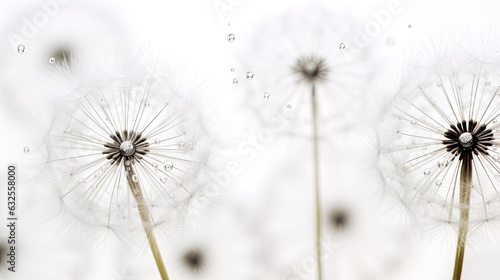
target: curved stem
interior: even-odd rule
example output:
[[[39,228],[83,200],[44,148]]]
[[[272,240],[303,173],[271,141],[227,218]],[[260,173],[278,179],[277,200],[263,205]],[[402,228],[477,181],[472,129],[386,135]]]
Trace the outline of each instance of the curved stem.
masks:
[[[316,90],[315,85],[316,84],[312,83],[311,95],[312,107],[313,134],[313,151],[314,185],[315,207],[316,236],[316,257],[318,272],[318,280],[322,280],[321,247],[322,227],[322,216],[320,196],[319,169],[319,147],[318,138],[317,109]]]
[[[460,176],[460,221],[457,244],[453,277],[453,280],[460,280],[462,271],[464,256],[469,224],[469,212],[471,192],[472,180],[472,156],[465,156],[462,161],[461,171]]]
[[[146,235],[154,258],[158,269],[161,276],[162,280],[169,280],[168,274],[164,265],[162,257],[155,238],[153,233],[152,222],[149,210],[147,206],[144,202],[144,198],[141,186],[138,180],[134,180],[134,176],[137,176],[136,172],[131,164],[128,173],[127,180],[129,188],[135,199],[137,206]]]

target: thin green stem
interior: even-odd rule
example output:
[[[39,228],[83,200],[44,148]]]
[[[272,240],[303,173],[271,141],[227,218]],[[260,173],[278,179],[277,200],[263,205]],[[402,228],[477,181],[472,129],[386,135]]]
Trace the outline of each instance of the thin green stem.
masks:
[[[169,280],[169,278],[159,249],[153,232],[152,222],[149,210],[147,206],[144,202],[144,198],[141,186],[138,179],[133,179],[137,175],[132,165],[125,167],[129,169],[127,179],[129,188],[135,199],[137,206],[146,235],[154,258],[162,280]]]
[[[313,138],[313,154],[314,182],[315,209],[316,235],[316,245],[315,243],[317,265],[318,271],[318,280],[322,280],[321,246],[322,228],[322,216],[320,196],[319,167],[319,151],[318,134],[317,113],[317,109],[316,88],[314,83],[312,83],[311,97],[312,105]]]
[[[468,232],[469,224],[469,212],[471,192],[472,180],[472,156],[466,156],[462,161],[461,171],[460,176],[460,221],[457,244],[453,277],[453,280],[460,280],[462,271],[467,236]]]

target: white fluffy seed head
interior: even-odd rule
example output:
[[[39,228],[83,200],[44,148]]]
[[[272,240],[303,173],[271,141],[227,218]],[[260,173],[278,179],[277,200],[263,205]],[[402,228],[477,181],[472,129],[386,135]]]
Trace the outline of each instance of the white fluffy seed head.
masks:
[[[398,198],[409,212],[409,216],[416,222],[423,223],[427,229],[439,230],[443,224],[452,229],[457,230],[460,224],[460,210],[466,208],[470,211],[470,228],[480,229],[479,224],[493,224],[500,218],[500,155],[499,144],[496,139],[500,132],[498,121],[500,105],[500,63],[498,51],[484,50],[489,56],[479,55],[476,49],[469,46],[486,45],[493,46],[490,37],[488,42],[474,42],[468,37],[454,37],[445,44],[439,45],[436,52],[422,56],[410,67],[391,97],[387,108],[375,125],[379,134],[379,167],[387,192]],[[472,175],[471,200],[470,205],[460,203],[460,172],[467,153],[472,156]]]
[[[109,61],[103,60],[99,80],[96,85],[86,84],[82,87],[75,85],[74,89],[57,96],[57,107],[46,143],[48,150],[48,174],[64,208],[73,217],[87,225],[110,229],[125,233],[142,232],[142,226],[138,208],[142,203],[148,207],[153,227],[159,231],[168,231],[207,210],[213,199],[219,195],[222,189],[216,176],[219,166],[211,159],[220,155],[221,147],[208,132],[196,104],[184,96],[185,87],[178,87],[175,69],[160,69],[143,57],[118,71],[116,65],[109,65]],[[67,73],[63,78],[69,81],[73,80],[70,69],[63,63],[57,67],[56,74]],[[87,60],[78,60],[71,63],[72,69]],[[130,181],[140,185],[140,190],[130,187]],[[137,195],[142,191],[142,199],[137,201]]]

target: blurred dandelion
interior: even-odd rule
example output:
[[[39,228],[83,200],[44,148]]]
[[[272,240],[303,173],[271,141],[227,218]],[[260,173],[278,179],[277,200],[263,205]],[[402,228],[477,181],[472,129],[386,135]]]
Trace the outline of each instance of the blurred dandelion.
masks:
[[[213,166],[212,158],[218,152],[195,106],[179,94],[192,93],[193,89],[180,88],[173,70],[166,71],[161,68],[165,63],[156,61],[152,63],[144,57],[136,56],[131,64],[124,63],[119,65],[129,65],[115,72],[119,68],[104,64],[99,68],[112,71],[101,70],[102,78],[94,87],[87,85],[82,88],[79,84],[59,97],[60,102],[47,138],[49,175],[65,211],[86,225],[102,227],[109,232],[119,232],[132,235],[139,231],[145,233],[162,279],[168,279],[156,236],[187,221],[210,204],[209,197],[204,191],[217,185],[212,178]],[[65,61],[54,65],[56,75],[67,80],[66,86],[75,80],[72,75],[83,59],[77,59],[69,63]]]
[[[369,72],[367,67],[362,65],[364,53],[351,58],[346,57],[346,52],[354,39],[352,29],[356,23],[353,19],[340,16],[318,6],[309,6],[299,11],[293,11],[278,19],[265,23],[251,41],[247,54],[241,55],[244,65],[243,69],[251,69],[255,76],[248,84],[250,94],[245,97],[245,106],[256,112],[263,122],[267,122],[276,111],[286,111],[288,116],[294,118],[293,133],[303,134],[299,123],[305,121],[307,129],[306,135],[312,135],[313,143],[313,157],[316,235],[316,257],[318,269],[318,279],[322,279],[321,256],[320,246],[323,220],[320,197],[319,148],[320,135],[319,128],[320,123],[325,127],[328,123],[334,125],[337,132],[348,127],[358,112],[363,99],[359,98]],[[271,108],[266,113],[266,107]],[[303,107],[302,104],[311,104]]]
[[[442,40],[432,46],[432,53],[420,52],[419,63],[415,68],[409,68],[409,72],[397,89],[378,126],[380,137],[379,165],[388,191],[398,197],[410,211],[410,217],[417,219],[423,219],[438,225],[438,230],[452,227],[458,234],[453,279],[460,279],[462,270],[465,247],[474,231],[494,229],[500,216],[500,196],[498,192],[500,185],[500,157],[498,137],[500,130],[500,102],[499,49],[490,38],[467,44],[470,39],[452,37],[449,42]]]

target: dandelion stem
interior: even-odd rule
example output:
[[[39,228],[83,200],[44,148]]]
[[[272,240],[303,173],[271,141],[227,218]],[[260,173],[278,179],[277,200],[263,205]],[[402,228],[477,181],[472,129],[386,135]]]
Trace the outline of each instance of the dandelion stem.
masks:
[[[315,207],[316,236],[316,242],[315,246],[316,252],[316,257],[318,272],[318,280],[322,280],[321,248],[322,226],[322,216],[320,196],[319,169],[319,152],[317,114],[317,109],[316,88],[314,83],[312,83],[311,93],[312,111],[313,133],[313,156],[314,166],[313,164],[314,172],[314,185]]]
[[[154,258],[162,280],[169,280],[168,274],[164,265],[163,260],[153,233],[152,222],[149,210],[147,206],[144,202],[144,198],[141,186],[138,180],[134,180],[134,177],[137,175],[132,165],[126,167],[130,167],[130,169],[127,178],[129,188],[135,199],[137,206],[148,241]]]
[[[470,153],[469,156],[464,157],[461,168],[460,181],[460,221],[457,244],[453,277],[453,280],[460,280],[462,271],[465,250],[466,240],[469,224],[469,211],[471,194],[472,178],[472,157]]]

